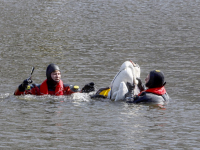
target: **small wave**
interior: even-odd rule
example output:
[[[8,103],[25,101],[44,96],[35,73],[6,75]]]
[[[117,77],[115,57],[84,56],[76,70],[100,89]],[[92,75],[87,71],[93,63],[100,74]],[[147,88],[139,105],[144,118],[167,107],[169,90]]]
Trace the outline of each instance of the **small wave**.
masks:
[[[75,93],[73,94],[72,94],[68,96],[59,96],[45,95],[41,96],[31,95],[24,95],[18,96],[16,97],[20,100],[31,101],[37,101],[48,102],[53,103],[66,101],[67,103],[67,101],[80,102],[87,102],[91,101],[90,95],[87,93]],[[0,99],[1,97],[2,99],[9,96],[8,94],[8,96],[4,94],[5,95],[0,95]]]
[[[10,96],[10,94],[8,93],[2,93],[4,94],[0,94],[0,99],[4,99]]]
[[[75,101],[82,102],[87,102],[91,101],[90,96],[89,94],[85,93],[75,93],[71,95],[70,98],[71,99]]]

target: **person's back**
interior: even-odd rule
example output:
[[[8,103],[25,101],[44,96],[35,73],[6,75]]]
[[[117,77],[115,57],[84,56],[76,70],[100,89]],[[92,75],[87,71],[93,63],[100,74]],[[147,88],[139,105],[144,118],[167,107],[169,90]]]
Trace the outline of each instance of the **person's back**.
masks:
[[[169,95],[166,93],[165,93],[161,95],[153,93],[143,92],[142,95],[139,96],[134,98],[133,104],[134,103],[146,103],[159,104],[163,104],[161,105],[168,103],[170,99]]]

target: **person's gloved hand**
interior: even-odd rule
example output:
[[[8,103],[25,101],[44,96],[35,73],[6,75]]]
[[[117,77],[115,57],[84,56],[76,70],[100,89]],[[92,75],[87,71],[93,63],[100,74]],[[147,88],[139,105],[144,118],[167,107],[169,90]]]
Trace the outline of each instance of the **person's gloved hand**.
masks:
[[[145,89],[143,85],[142,86],[142,82],[140,78],[136,78],[138,81],[138,89],[139,87],[140,91],[143,91]]]
[[[126,82],[128,83],[126,84],[128,89],[128,91],[132,93],[135,87],[134,83],[133,86],[130,82]]]
[[[84,93],[88,93],[94,91],[95,91],[94,84],[95,83],[91,82],[87,84],[82,88],[82,92]]]
[[[135,85],[134,84],[132,85],[131,83],[127,82],[126,85],[128,89],[128,91],[125,95],[125,98],[130,97],[130,98],[134,95],[134,91]]]
[[[32,82],[31,78],[26,78],[28,79],[25,79],[19,87],[20,92],[21,91],[25,91],[25,90],[29,84],[33,83]]]
[[[132,96],[134,97],[127,97],[126,99],[126,103],[135,103],[133,102],[139,98],[139,96],[137,95]]]

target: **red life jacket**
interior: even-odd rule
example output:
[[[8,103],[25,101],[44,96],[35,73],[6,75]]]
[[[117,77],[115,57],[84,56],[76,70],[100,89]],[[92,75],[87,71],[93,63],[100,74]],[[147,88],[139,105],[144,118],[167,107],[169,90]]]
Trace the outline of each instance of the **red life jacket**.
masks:
[[[156,88],[151,88],[146,90],[139,93],[138,96],[142,95],[140,94],[144,92],[153,93],[158,95],[162,95],[166,93],[166,90],[164,86]]]
[[[55,91],[48,91],[47,79],[44,81],[43,82],[40,86],[40,95],[47,95],[47,94],[59,96],[60,95],[64,95],[64,91],[63,93],[64,89],[63,82],[64,81],[60,80],[56,87]]]

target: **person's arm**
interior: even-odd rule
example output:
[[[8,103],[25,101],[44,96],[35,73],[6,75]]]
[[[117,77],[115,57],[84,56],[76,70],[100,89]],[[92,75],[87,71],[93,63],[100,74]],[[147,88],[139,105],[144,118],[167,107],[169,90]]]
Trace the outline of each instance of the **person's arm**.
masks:
[[[140,90],[140,92],[145,90],[145,88],[143,84],[142,83],[142,82],[140,78],[136,78],[138,81],[138,87]]]
[[[134,96],[130,98],[130,97],[126,99],[126,103],[135,103],[148,102],[148,98],[147,97],[146,92],[143,92],[140,96],[136,95],[134,95]]]
[[[81,88],[80,90],[79,86],[75,85],[64,84],[64,95],[70,95],[74,93],[81,92]]]
[[[32,83],[32,81],[30,78],[25,80],[21,83],[23,84],[20,84],[16,90],[15,89],[14,95],[20,95],[24,94],[26,89],[29,89],[28,85]]]
[[[40,95],[40,85],[33,84],[29,85],[28,85],[25,90],[20,84],[19,87],[15,90],[14,95],[18,96],[21,95],[25,95],[29,94],[34,95]]]
[[[19,87],[15,90],[14,95],[23,95],[25,90],[23,91],[20,90],[20,87]]]
[[[78,88],[80,87],[76,85],[72,85],[64,84],[64,95],[70,95],[74,93],[78,93],[76,92],[81,93],[88,93],[94,91],[95,91],[94,84],[93,82],[86,84],[82,89]]]
[[[147,95],[146,97],[146,92],[142,92],[144,93],[139,96],[134,96],[134,100],[133,103],[139,103],[148,102]]]

